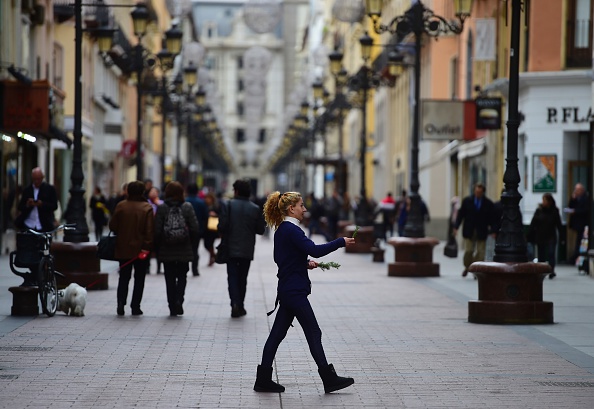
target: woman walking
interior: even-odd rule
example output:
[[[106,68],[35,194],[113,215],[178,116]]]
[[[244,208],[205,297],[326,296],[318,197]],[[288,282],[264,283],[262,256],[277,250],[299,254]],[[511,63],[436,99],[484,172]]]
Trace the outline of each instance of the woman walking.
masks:
[[[192,205],[184,200],[184,188],[179,182],[170,182],[165,189],[164,203],[159,205],[155,217],[155,246],[157,257],[163,264],[168,304],[171,316],[184,315],[183,305],[189,265],[194,256],[192,248],[193,244],[197,242],[199,235],[198,222]]]
[[[535,212],[530,224],[528,235],[529,237],[528,241],[536,244],[537,248],[538,262],[548,262],[552,269],[549,278],[553,279],[556,275],[555,271],[557,243],[557,233],[561,234],[562,224],[560,214],[553,196],[549,193],[545,193],[542,198],[542,202]]]
[[[315,257],[321,257],[338,249],[355,243],[355,239],[345,237],[336,239],[326,244],[317,245],[307,237],[299,225],[306,211],[301,195],[297,192],[275,193],[270,194],[264,206],[264,216],[268,225],[276,230],[274,237],[274,259],[278,267],[278,276],[279,280],[275,305],[278,309],[273,326],[264,347],[261,364],[257,369],[257,378],[253,389],[258,392],[283,392],[285,388],[272,380],[272,364],[279,345],[285,337],[295,317],[302,327],[312,355],[318,367],[318,371],[322,379],[325,392],[329,393],[353,385],[354,379],[337,376],[332,364],[328,364],[321,341],[321,331],[308,298],[311,286],[307,270],[317,268],[318,262],[308,259],[308,255]]]

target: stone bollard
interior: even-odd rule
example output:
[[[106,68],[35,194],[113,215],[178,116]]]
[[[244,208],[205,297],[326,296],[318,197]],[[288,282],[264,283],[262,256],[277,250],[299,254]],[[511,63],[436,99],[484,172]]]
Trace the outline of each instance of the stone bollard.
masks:
[[[38,286],[20,286],[18,287],[10,287],[9,290],[13,295],[13,303],[11,309],[11,316],[35,316],[39,315],[38,300]]]
[[[355,239],[356,243],[345,248],[345,253],[372,253],[371,249],[374,243],[373,232],[373,226],[360,226]],[[356,227],[355,225],[349,225],[344,228],[344,237],[352,237]]]
[[[421,238],[394,237],[388,240],[388,244],[392,245],[395,250],[395,262],[388,265],[388,276],[399,277],[432,277],[439,276],[439,264],[433,263],[432,256],[433,248],[440,243],[438,239],[429,237]]]
[[[371,247],[371,251],[373,255],[373,262],[379,262],[383,263],[384,261],[384,256],[385,250],[381,248],[377,247],[373,246],[375,247]]]
[[[476,262],[469,267],[469,272],[475,275],[478,281],[478,300],[468,301],[468,321],[472,323],[489,324],[553,324],[553,302],[543,301],[543,279],[552,271],[550,266],[546,263],[516,263]]]

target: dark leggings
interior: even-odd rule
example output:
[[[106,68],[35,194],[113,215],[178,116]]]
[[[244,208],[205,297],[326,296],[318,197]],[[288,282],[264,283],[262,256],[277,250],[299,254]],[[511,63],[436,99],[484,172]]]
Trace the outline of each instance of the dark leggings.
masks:
[[[263,367],[271,367],[278,348],[280,344],[285,337],[290,326],[295,317],[302,327],[312,355],[318,367],[323,367],[328,365],[321,341],[322,333],[317,321],[313,310],[306,296],[299,296],[281,300],[279,306],[273,326],[264,347],[261,363]]]

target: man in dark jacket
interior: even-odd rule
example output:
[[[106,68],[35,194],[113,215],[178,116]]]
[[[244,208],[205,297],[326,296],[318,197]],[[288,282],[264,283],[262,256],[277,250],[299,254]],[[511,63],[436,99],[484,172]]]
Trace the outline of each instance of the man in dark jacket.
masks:
[[[474,194],[463,199],[462,204],[458,212],[454,228],[454,234],[455,236],[460,225],[464,223],[462,234],[464,241],[464,255],[463,262],[465,267],[462,274],[463,277],[467,275],[469,265],[476,261],[483,261],[485,258],[487,236],[493,232],[494,220],[494,206],[492,201],[485,196],[485,186],[478,182],[474,187]]]
[[[231,317],[240,317],[246,314],[244,303],[249,269],[254,253],[256,234],[262,235],[265,230],[265,222],[261,208],[249,200],[251,189],[249,180],[238,180],[233,183],[234,193],[234,199],[230,200],[222,209],[219,220],[218,230],[220,234],[227,237],[228,241],[230,261],[227,263],[228,287],[232,310]]]
[[[574,252],[570,259],[573,265],[580,254],[580,247],[585,227],[588,225],[589,211],[589,197],[583,184],[577,183],[574,188],[571,198],[566,209],[564,209],[566,213],[570,214],[569,223],[569,227],[575,232],[576,236],[574,244]]]
[[[18,205],[19,215],[15,222],[16,226],[21,229],[26,229],[30,228],[39,231],[45,232],[53,230],[55,221],[54,212],[58,208],[57,194],[55,188],[51,185],[43,181],[44,177],[43,171],[38,166],[32,170],[31,178],[33,183],[24,189]]]

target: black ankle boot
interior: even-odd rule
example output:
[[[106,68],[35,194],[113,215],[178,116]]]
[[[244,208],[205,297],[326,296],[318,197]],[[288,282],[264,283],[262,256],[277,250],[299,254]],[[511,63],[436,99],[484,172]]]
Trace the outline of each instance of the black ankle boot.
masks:
[[[263,367],[260,365],[258,365],[257,370],[257,378],[254,386],[254,390],[258,392],[272,392],[277,393],[285,391],[285,388],[281,385],[277,383],[272,380],[272,367]]]
[[[327,366],[319,368],[318,371],[322,379],[324,387],[325,393],[329,393],[335,391],[348,387],[354,383],[354,379],[338,376],[332,364],[327,365]]]

